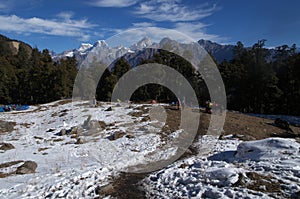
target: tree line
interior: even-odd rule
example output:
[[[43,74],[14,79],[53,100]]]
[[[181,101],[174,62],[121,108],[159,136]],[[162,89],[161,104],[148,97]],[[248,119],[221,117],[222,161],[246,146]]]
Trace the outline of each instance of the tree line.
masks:
[[[199,75],[193,66],[188,61],[176,54],[168,52],[164,50],[158,50],[151,59],[142,60],[139,65],[155,63],[170,66],[176,70],[188,80],[190,84],[196,92],[196,95],[200,98],[204,94],[199,88],[202,84],[203,80],[199,76]],[[122,76],[131,69],[130,64],[123,58],[119,58],[114,64],[111,71],[106,69],[97,86],[96,95],[98,100],[105,101],[110,101],[111,99],[113,90]],[[130,101],[141,102],[148,102],[154,100],[161,102],[175,102],[178,100],[174,93],[166,87],[162,85],[156,84],[148,84],[140,87],[135,90],[131,97]],[[153,73],[157,74],[157,78],[164,78],[164,72],[157,69],[158,70]],[[175,78],[169,81],[174,81],[174,84],[178,83]],[[140,75],[144,78],[143,74]],[[126,81],[123,82],[126,84]]]
[[[118,59],[109,70],[104,64],[94,60],[89,66],[80,68],[80,73],[78,73],[78,64],[75,58],[68,57],[57,61],[53,61],[48,50],[39,51],[38,48],[29,48],[21,41],[17,52],[14,52],[9,44],[9,39],[0,35],[0,104],[18,103],[35,104],[44,103],[72,97],[73,92],[84,92],[79,94],[88,98],[96,96],[97,100],[106,101],[110,101],[114,87],[122,76],[131,69],[130,64],[123,58]],[[251,47],[246,47],[239,41],[234,48],[234,58],[231,60],[225,60],[220,63],[216,63],[224,82],[227,98],[227,105],[228,109],[252,113],[277,114],[284,114],[299,115],[300,111],[300,53],[296,52],[296,45],[289,46],[285,45],[277,47],[272,51],[264,47],[266,40],[260,40]],[[142,60],[139,64],[156,63],[170,66],[179,72],[188,80],[195,91],[197,96],[199,105],[203,106],[206,101],[210,99],[208,90],[200,73],[185,59],[175,54],[162,50],[158,50],[150,59]],[[131,101],[144,102],[154,99],[163,102],[170,102],[177,101],[176,96],[167,88],[163,86],[154,84],[149,84],[141,87],[136,90],[131,97]],[[75,80],[79,82],[79,87],[82,86],[86,89],[81,90],[73,87]],[[94,74],[98,74],[100,69],[104,74],[100,77]]]
[[[291,46],[284,45],[277,47],[273,50],[265,48],[265,44],[266,40],[260,40],[251,47],[245,47],[241,42],[237,42],[234,48],[234,58],[229,61],[225,60],[220,63],[215,62],[221,74],[225,86],[227,98],[227,108],[231,110],[235,110],[246,113],[278,114],[300,115],[300,57],[295,44]],[[151,60],[143,60],[140,64],[151,63],[157,63],[170,66],[182,74],[190,83],[196,92],[198,99],[199,105],[203,106],[207,100],[210,100],[209,93],[205,83],[202,77],[188,61],[177,55],[160,49]],[[97,88],[97,99],[106,101],[110,100],[112,89],[120,77],[132,68],[125,60],[121,58],[115,64],[111,71],[106,71],[104,77],[100,81]],[[152,99],[165,102],[177,101],[176,97],[169,89],[159,85],[150,84],[141,87],[134,92],[131,99],[134,101],[148,101]],[[205,64],[201,67],[206,67]]]
[[[234,58],[229,61],[224,60],[223,62],[218,65],[221,74],[226,88],[228,108],[244,112],[270,114],[281,114],[300,115],[300,53],[297,53],[295,44],[291,46],[284,45],[277,47],[272,51],[265,48],[265,44],[266,40],[260,40],[250,48],[245,48],[241,42],[238,42],[234,49]]]

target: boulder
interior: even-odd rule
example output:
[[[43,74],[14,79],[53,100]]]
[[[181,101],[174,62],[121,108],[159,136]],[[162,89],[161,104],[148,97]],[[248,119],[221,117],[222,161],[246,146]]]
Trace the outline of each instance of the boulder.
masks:
[[[84,144],[85,142],[85,140],[84,139],[79,137],[78,139],[77,137],[77,142],[76,140],[75,144]]]
[[[37,167],[37,163],[33,161],[25,161],[22,165],[17,168],[16,173],[17,174],[28,174],[35,173],[35,171]]]
[[[123,137],[126,133],[121,131],[116,131],[118,132],[114,132],[113,134],[106,138],[109,139],[111,141],[116,140]]]
[[[8,143],[0,143],[0,150],[5,150],[3,151],[14,149],[15,148],[12,144]]]

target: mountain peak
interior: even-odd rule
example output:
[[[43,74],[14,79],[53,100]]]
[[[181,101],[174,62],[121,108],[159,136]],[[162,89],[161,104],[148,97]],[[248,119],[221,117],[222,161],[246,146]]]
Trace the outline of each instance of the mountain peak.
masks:
[[[86,43],[82,43],[78,49],[76,50],[80,53],[83,54],[88,53],[86,52],[90,50],[88,49],[90,49],[94,46],[92,44]]]
[[[94,47],[98,47],[96,46],[103,47],[108,47],[108,44],[104,41],[106,40],[99,40],[92,46]]]
[[[78,49],[78,51],[85,51],[90,48],[94,46],[93,45],[88,43],[82,43]]]
[[[152,45],[153,44],[151,40],[148,36],[145,36],[144,38],[139,41],[135,44],[130,47],[131,50],[140,50],[148,47]]]

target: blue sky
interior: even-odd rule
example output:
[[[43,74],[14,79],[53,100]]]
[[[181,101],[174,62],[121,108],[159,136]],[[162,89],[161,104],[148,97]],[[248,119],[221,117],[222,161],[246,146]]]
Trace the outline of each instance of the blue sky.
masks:
[[[300,1],[294,0],[211,0],[207,1],[199,0],[149,0],[145,1],[141,0],[87,0],[83,1],[77,0],[21,0],[0,0],[0,33],[12,38],[24,41],[33,46],[37,46],[40,50],[47,48],[56,52],[61,52],[65,50],[76,48],[83,42],[92,44],[98,40],[106,39],[118,33],[131,28],[152,27],[159,27],[177,30],[197,40],[202,39],[207,39],[216,42],[234,44],[238,41],[242,41],[247,46],[252,45],[260,39],[267,39],[266,45],[272,47],[285,44],[291,45],[295,42],[299,48],[300,44]]]

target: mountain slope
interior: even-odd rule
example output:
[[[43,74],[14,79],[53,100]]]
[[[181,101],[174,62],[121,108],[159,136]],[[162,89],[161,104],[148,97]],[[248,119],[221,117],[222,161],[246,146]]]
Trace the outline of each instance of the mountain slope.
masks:
[[[230,61],[233,57],[234,54],[233,53],[234,45],[223,45],[209,41],[210,40],[204,40],[202,39],[197,42],[209,53],[220,63],[221,62],[224,60]]]
[[[32,51],[32,47],[28,44],[24,42],[16,40],[11,39],[5,36],[0,34],[0,55],[5,55],[9,54],[13,55],[17,55],[21,46],[22,47],[28,52],[26,53],[30,55]]]

